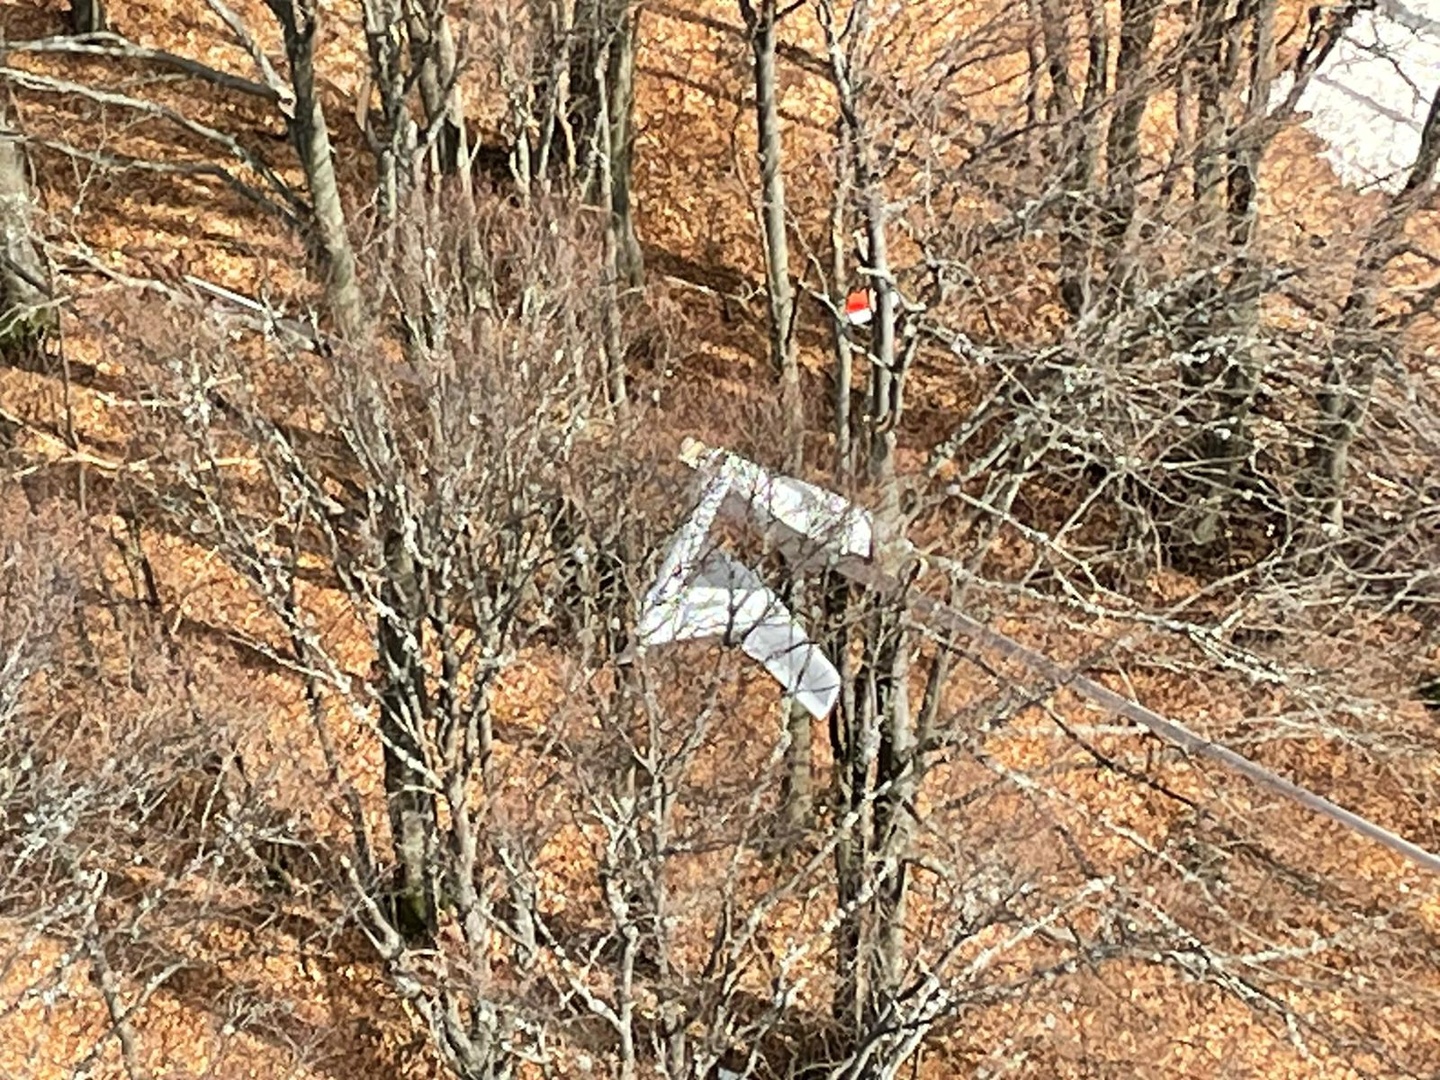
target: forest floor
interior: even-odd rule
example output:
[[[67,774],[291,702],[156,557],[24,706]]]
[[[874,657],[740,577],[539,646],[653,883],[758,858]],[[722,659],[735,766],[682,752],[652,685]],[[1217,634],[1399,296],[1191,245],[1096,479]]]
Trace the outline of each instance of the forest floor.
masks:
[[[1122,872],[1137,843],[1163,848],[1171,836],[1221,820],[1241,847],[1260,838],[1341,897],[1307,907],[1302,883],[1282,898],[1242,891],[1276,889],[1258,870],[1226,891],[1250,922],[1302,953],[1306,944],[1364,922],[1375,938],[1326,950],[1312,972],[1300,960],[1282,994],[1299,1010],[1360,1013],[1352,1023],[1428,1073],[1440,1072],[1440,887],[1387,853],[1130,734],[1097,735],[1101,752],[1150,766],[1150,776],[1206,806],[1204,815],[1114,772],[1102,770],[1054,722],[1093,727],[1107,720],[1063,690],[1020,714],[986,745],[992,757],[1014,771],[1051,763],[1050,780],[1068,801],[1039,810],[1022,797],[987,804],[1004,825],[936,815],[977,853],[990,838],[1045,872],[1056,819],[1085,841],[1097,872]],[[774,425],[776,402],[767,381],[748,103],[734,91],[746,54],[730,5],[708,0],[684,12],[662,5],[645,15],[637,109],[636,194],[656,336],[654,369],[637,372],[637,396],[663,457],[687,434],[752,453]],[[439,1076],[423,1042],[357,939],[320,936],[298,903],[257,920],[250,897],[215,895],[205,903],[226,917],[166,928],[161,945],[187,962],[136,1011],[146,1066],[153,1077],[292,1077],[296,1080]],[[1402,759],[1286,727],[1287,695],[1205,667],[1192,642],[1072,612],[1062,619],[1040,599],[997,592],[983,600],[999,628],[1065,662],[1095,662],[1112,686],[1215,737],[1237,739],[1269,765],[1434,850],[1440,843],[1433,719],[1401,690],[1401,662],[1434,645],[1402,618],[1359,628],[1369,648],[1300,657],[1325,679],[1391,703],[1365,723],[1430,751]],[[1354,1063],[1228,994],[1162,966],[1118,963],[1099,973],[1077,972],[1025,998],[973,1007],[913,1075],[1333,1077],[1363,1076]],[[45,205],[110,269],[173,281],[188,273],[252,296],[263,291],[297,304],[316,299],[293,236],[221,186],[191,177],[85,173],[40,152],[36,164]],[[108,287],[96,287],[65,322],[65,371],[0,369],[0,408],[29,422],[20,449],[50,466],[26,478],[29,505],[43,504],[56,535],[102,537],[125,533],[123,507],[106,505],[105,480],[132,453],[127,407],[140,393],[107,353],[104,328],[136,319]],[[234,632],[263,638],[265,617],[196,539],[146,530],[141,540],[174,632],[214,677],[197,690],[203,706],[244,720],[247,751],[277,805],[302,804],[321,766],[303,743],[303,699],[292,677],[231,644]],[[110,1026],[101,1000],[62,957],[65,945],[0,921],[0,950],[18,958],[0,970],[0,1075],[25,1080],[68,1077]],[[1357,205],[1298,135],[1282,143],[1268,196],[1274,207],[1310,215],[1303,228],[1328,232]],[[110,17],[127,38],[243,71],[246,61],[206,22],[142,0],[113,0]],[[177,82],[151,89],[235,132],[292,178],[296,174],[279,123],[249,102]],[[830,139],[823,95],[815,78],[792,64],[782,80],[796,176],[823,172]],[[522,657],[500,683],[500,726],[534,727],[562,695],[553,658],[539,649]],[[973,385],[942,366],[919,376],[901,466],[913,468]],[[366,159],[352,116],[359,61],[338,32],[321,58],[342,168],[360,169]],[[1032,333],[1060,318],[1047,285],[1022,265],[999,272],[992,324]],[[156,131],[100,133],[101,111],[60,98],[23,112],[23,127],[42,137],[163,140]],[[357,678],[369,667],[368,636],[336,596],[326,632]],[[61,32],[57,3],[10,3],[0,13],[9,41]],[[821,427],[828,347],[817,311],[801,338],[815,428]],[[106,725],[156,708],[155,693],[136,690],[82,709]],[[379,782],[378,751],[355,725],[341,749],[372,796]],[[931,799],[960,802],[988,781],[959,764],[936,770]],[[115,547],[94,561],[102,591],[144,601]],[[962,664],[949,703],[957,714],[984,701],[994,682]],[[706,759],[715,785],[739,787],[758,764],[743,754],[716,753]],[[756,733],[774,722],[761,689],[748,674],[737,685]],[[795,184],[797,219],[823,220],[823,185]],[[1157,606],[1200,587],[1169,572],[1148,584]],[[560,876],[582,869],[561,835],[547,863]],[[109,1039],[89,1076],[123,1076],[116,1045]],[[85,65],[37,58],[34,70],[80,80]],[[20,519],[26,499],[14,491],[0,507],[0,525]],[[181,140],[159,148],[180,158],[206,152]],[[1158,887],[1182,893],[1189,867]],[[815,436],[810,456],[823,460],[826,442]],[[1176,906],[1204,908],[1201,891]]]

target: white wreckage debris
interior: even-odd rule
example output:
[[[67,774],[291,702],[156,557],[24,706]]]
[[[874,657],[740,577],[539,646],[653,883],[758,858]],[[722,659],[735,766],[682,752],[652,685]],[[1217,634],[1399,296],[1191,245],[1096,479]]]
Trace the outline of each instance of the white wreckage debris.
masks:
[[[869,558],[874,543],[871,516],[838,495],[794,478],[775,476],[749,459],[686,439],[681,458],[708,478],[693,512],[675,534],[655,582],[644,599],[638,630],[640,644],[647,647],[685,640],[718,638],[728,645],[736,643],[782,685],[787,694],[818,719],[828,715],[840,692],[840,676],[829,659],[808,637],[803,627],[754,571],[720,551],[705,551],[711,529],[726,499],[738,499],[747,515],[763,526],[781,525],[792,540],[810,541],[831,554]]]
[[[873,552],[874,534],[871,514],[838,494],[794,478],[774,475],[754,462],[720,448],[710,448],[689,437],[682,443],[681,460],[717,482],[723,481],[726,495],[740,502],[743,516],[751,517],[762,527],[781,525],[790,539],[802,541],[830,554],[870,558]],[[708,529],[719,507],[717,503],[704,527]]]

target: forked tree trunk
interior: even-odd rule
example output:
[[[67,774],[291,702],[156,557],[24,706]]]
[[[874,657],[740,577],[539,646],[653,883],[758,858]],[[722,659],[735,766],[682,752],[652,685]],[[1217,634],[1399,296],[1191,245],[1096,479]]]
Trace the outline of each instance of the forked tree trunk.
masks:
[[[1249,74],[1245,104],[1237,129],[1228,140],[1225,186],[1225,234],[1231,271],[1223,306],[1212,314],[1216,329],[1225,332],[1225,357],[1213,392],[1214,414],[1200,442],[1204,473],[1211,490],[1206,495],[1208,504],[1195,526],[1193,539],[1204,545],[1218,536],[1235,494],[1237,480],[1251,453],[1250,412],[1261,379],[1256,352],[1264,268],[1254,248],[1258,216],[1257,198],[1261,160],[1274,131],[1267,118],[1273,84],[1275,0],[1258,0],[1251,7],[1248,47],[1237,31],[1232,33],[1230,51],[1249,54]],[[1239,59],[1226,62],[1226,71],[1238,72]]]
[[[418,5],[407,5],[406,26],[412,61],[412,69],[418,73],[418,85],[427,123],[433,134],[439,172],[443,175],[455,175],[470,165],[465,154],[464,116],[456,86],[457,66],[456,48],[443,4],[436,6],[432,14]]]
[[[409,167],[416,143],[416,127],[410,115],[407,90],[409,80],[404,61],[400,0],[365,0],[362,6],[369,64],[366,80],[359,94],[357,119],[361,122],[375,160],[377,177],[376,200],[379,217],[386,226],[387,243],[393,242],[395,224],[402,199],[402,189],[408,187]],[[371,124],[369,113],[370,89],[372,85],[378,92],[380,103],[380,125],[378,130]]]
[[[538,159],[556,168],[566,163],[578,170],[586,199],[607,209],[613,219],[621,278],[626,288],[638,287],[643,281],[643,260],[635,229],[632,205],[633,121],[636,52],[639,14],[634,0],[580,0],[575,5],[574,20],[561,47],[571,58],[563,85],[550,87],[540,149]],[[580,148],[584,161],[576,162],[569,151],[563,159],[555,154],[552,145],[557,133]],[[567,23],[562,10],[555,31],[563,33]],[[546,74],[551,82],[562,75],[557,69]]]

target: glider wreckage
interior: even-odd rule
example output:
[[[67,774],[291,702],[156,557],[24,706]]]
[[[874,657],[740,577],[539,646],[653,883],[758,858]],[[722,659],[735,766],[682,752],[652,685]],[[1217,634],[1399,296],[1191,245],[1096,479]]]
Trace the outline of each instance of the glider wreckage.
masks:
[[[712,527],[726,501],[738,502],[740,511],[764,527],[778,525],[788,533],[831,554],[870,558],[874,546],[871,515],[838,495],[794,478],[773,475],[753,462],[722,449],[707,448],[695,440],[686,440],[680,457],[707,478],[694,510],[674,536],[655,583],[644,598],[638,630],[641,645],[654,646],[684,640],[715,638],[737,643],[748,656],[762,664],[794,700],[818,719],[827,716],[840,692],[840,676],[829,659],[808,637],[803,626],[753,570],[708,543]]]
[[[1439,856],[1055,661],[918,590],[909,590],[879,564],[875,523],[870,513],[837,494],[795,478],[776,475],[736,454],[686,438],[680,459],[700,473],[704,485],[694,509],[674,535],[656,580],[644,598],[638,629],[639,645],[653,647],[686,640],[714,639],[737,645],[780,683],[787,695],[819,720],[827,716],[838,700],[842,683],[835,666],[759,574],[711,544],[710,533],[721,512],[759,526],[797,566],[823,559],[857,585],[901,598],[913,621],[945,640],[966,639],[1025,667],[1054,686],[1063,686],[1196,756],[1203,757],[1438,874]],[[900,555],[919,555],[904,539],[886,545]]]

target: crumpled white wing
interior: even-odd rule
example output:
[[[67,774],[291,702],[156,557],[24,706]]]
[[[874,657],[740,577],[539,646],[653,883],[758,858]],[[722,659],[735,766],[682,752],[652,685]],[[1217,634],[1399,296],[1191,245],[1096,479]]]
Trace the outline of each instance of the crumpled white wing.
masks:
[[[742,643],[743,652],[764,666],[769,674],[781,684],[789,695],[817,719],[823,719],[834,706],[840,691],[840,675],[820,648],[808,639],[804,630],[777,599],[771,612],[747,634]]]
[[[873,550],[873,523],[869,513],[838,494],[792,477],[774,475],[758,464],[728,451],[717,449],[703,456],[703,461],[715,477],[728,479],[730,493],[744,501],[763,523],[768,519],[837,553],[869,558]]]
[[[738,641],[746,654],[761,663],[789,694],[818,719],[828,714],[839,694],[840,682],[837,671],[783,604],[753,571],[719,551],[706,556],[692,580],[666,596],[649,598],[642,609],[638,632],[641,643],[647,646],[718,636],[730,643]]]
[[[774,595],[755,574],[720,552],[711,552],[694,570],[692,578],[665,592],[652,590],[642,608],[638,628],[639,641],[646,646],[711,637],[720,637],[737,641],[764,618]]]
[[[716,474],[709,479],[694,510],[677,531],[663,560],[655,582],[646,595],[645,609],[658,608],[679,592],[696,572],[700,564],[709,532],[732,483],[728,476]]]

